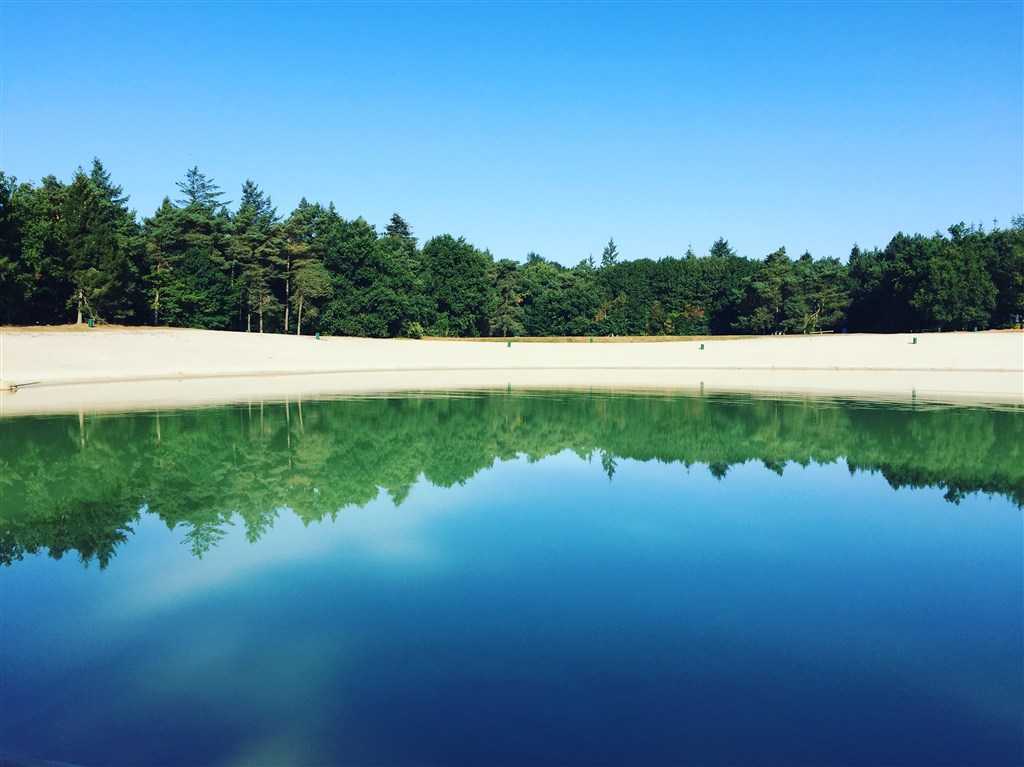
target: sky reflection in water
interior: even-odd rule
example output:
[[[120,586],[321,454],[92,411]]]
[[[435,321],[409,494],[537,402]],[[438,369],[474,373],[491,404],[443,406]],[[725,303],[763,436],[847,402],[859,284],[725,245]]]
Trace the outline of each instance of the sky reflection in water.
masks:
[[[1022,660],[1022,418],[1015,410],[871,408],[858,403],[723,398],[560,395],[334,401],[244,408],[126,416],[70,418],[0,420],[0,536],[4,713],[0,720],[0,754],[69,761],[78,764],[709,764],[1013,764],[1021,758]]]

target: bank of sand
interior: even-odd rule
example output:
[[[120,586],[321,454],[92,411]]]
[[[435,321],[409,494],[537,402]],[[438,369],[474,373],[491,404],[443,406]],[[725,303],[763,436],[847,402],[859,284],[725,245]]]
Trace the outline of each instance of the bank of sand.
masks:
[[[889,399],[1024,403],[1024,332],[766,337],[642,343],[546,343],[328,338],[175,329],[109,328],[91,330],[46,328],[0,330],[0,415],[132,409],[379,392],[519,387],[596,388],[769,392]]]

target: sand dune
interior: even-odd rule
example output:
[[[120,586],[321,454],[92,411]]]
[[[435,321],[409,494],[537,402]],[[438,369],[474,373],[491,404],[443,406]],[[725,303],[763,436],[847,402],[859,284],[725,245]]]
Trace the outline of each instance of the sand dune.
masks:
[[[426,340],[323,338],[176,329],[17,329],[0,331],[0,374],[5,392],[0,395],[0,414],[122,409],[391,391],[507,387],[597,387],[805,393],[870,397],[1024,403],[1024,332],[1014,332],[776,337],[649,343],[506,343]]]

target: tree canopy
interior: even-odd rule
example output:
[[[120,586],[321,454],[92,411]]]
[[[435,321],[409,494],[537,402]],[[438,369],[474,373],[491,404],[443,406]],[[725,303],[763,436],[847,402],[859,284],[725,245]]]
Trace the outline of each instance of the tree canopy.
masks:
[[[571,268],[531,252],[521,261],[502,259],[454,234],[439,234],[420,245],[410,224],[396,211],[381,232],[362,217],[347,218],[329,204],[303,200],[285,217],[253,179],[246,179],[234,206],[213,178],[194,166],[176,184],[176,198],[167,197],[151,215],[140,219],[128,205],[129,197],[98,158],[87,172],[80,168],[65,182],[50,174],[36,184],[18,181],[0,170],[0,324],[57,324],[83,320],[267,332],[314,332],[367,336],[668,335],[810,333],[825,331],[883,332],[1008,327],[1024,320],[1024,217],[1015,217],[1008,228],[956,225],[933,235],[897,233],[883,249],[863,250],[854,244],[847,262],[804,254],[794,259],[781,247],[760,259],[742,256],[721,236],[702,257],[689,248],[680,257],[624,258],[612,237],[603,248],[599,263],[588,257]]]

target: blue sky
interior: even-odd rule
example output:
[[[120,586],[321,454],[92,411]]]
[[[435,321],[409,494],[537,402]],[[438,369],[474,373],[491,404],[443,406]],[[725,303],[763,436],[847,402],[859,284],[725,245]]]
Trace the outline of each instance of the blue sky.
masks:
[[[346,217],[361,215],[382,228],[393,210],[401,211],[421,238],[452,231],[501,257],[522,259],[530,249],[569,265],[599,252],[612,234],[625,258],[680,255],[690,243],[700,253],[722,234],[744,255],[759,257],[783,244],[791,252],[845,257],[852,243],[883,245],[896,230],[932,232],[960,220],[1005,223],[1022,209],[1022,3],[724,4],[145,4],[12,3],[0,0],[0,168],[22,179],[69,175],[96,155],[102,158],[141,215],[149,215],[193,163],[214,177],[234,200],[245,177],[256,179],[285,213],[301,198],[334,202]]]

